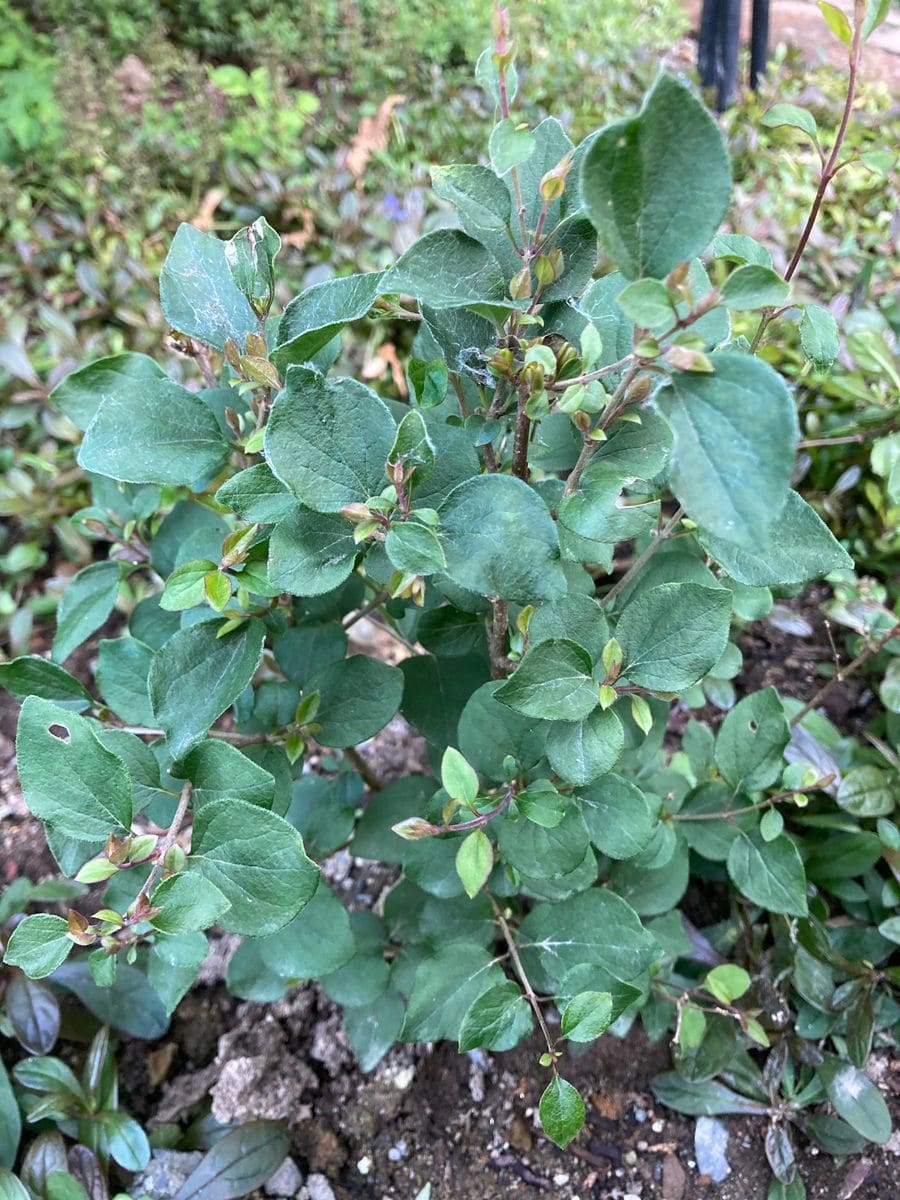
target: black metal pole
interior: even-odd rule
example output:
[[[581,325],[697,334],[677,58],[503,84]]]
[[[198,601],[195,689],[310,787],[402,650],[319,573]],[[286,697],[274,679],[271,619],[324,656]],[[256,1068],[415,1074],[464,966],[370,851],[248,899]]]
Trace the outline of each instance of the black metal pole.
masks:
[[[702,85],[708,89],[717,85],[717,54],[716,50],[719,19],[718,12],[721,0],[704,0],[702,10],[698,41],[698,67]]]
[[[765,72],[768,54],[769,30],[769,0],[753,0],[751,39],[750,84],[751,88],[757,90],[759,79]]]
[[[719,44],[717,110],[722,113],[729,104],[737,83],[740,30],[741,0],[721,0],[719,11]]]

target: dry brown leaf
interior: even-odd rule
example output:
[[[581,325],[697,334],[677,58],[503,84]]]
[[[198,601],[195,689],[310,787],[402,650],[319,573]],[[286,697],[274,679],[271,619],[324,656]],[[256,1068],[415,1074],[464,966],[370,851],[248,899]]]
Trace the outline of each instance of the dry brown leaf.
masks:
[[[302,229],[281,235],[283,244],[296,248],[303,248],[315,235],[315,227],[311,208],[307,208],[302,210]]]
[[[196,228],[206,232],[210,231],[214,225],[214,215],[219,205],[225,197],[225,192],[217,187],[207,191],[201,203],[197,214],[191,222]]]
[[[375,116],[362,119],[351,141],[350,147],[344,163],[359,184],[371,156],[375,151],[381,151],[387,149],[390,123],[395,109],[405,101],[405,96],[394,94],[389,96],[381,103]]]

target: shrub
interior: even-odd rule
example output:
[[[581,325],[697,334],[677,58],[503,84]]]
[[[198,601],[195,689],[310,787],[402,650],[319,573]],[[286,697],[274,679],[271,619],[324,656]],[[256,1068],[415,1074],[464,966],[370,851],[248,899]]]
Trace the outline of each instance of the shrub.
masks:
[[[75,576],[60,606],[51,662],[28,656],[0,666],[0,680],[22,704],[16,750],[24,794],[64,874],[105,889],[93,914],[29,916],[14,929],[4,959],[35,979],[54,974],[76,948],[97,988],[114,988],[123,966],[138,966],[170,1013],[196,978],[214,924],[242,936],[227,978],[238,997],[269,1001],[311,978],[343,1009],[347,1036],[366,1071],[399,1039],[505,1050],[539,1029],[548,1079],[539,1107],[545,1133],[562,1147],[579,1134],[585,1105],[565,1076],[565,1048],[641,1022],[653,1038],[673,1034],[676,1070],[654,1081],[658,1098],[687,1113],[750,1112],[764,1118],[777,1195],[801,1196],[791,1128],[840,1155],[891,1135],[886,1103],[863,1071],[872,1045],[896,1023],[898,887],[887,872],[900,846],[889,773],[898,722],[890,715],[873,747],[854,747],[814,710],[768,688],[742,697],[717,728],[690,720],[674,753],[666,737],[673,708],[699,707],[740,672],[734,625],[770,612],[774,592],[825,575],[850,578],[851,558],[791,484],[799,425],[788,385],[755,351],[788,319],[798,323],[801,352],[821,369],[838,353],[837,325],[826,308],[793,300],[790,286],[818,201],[785,279],[753,238],[717,233],[732,192],[728,156],[717,125],[682,81],[662,72],[638,112],[574,145],[553,118],[529,129],[509,114],[517,80],[502,13],[495,50],[479,59],[478,78],[499,109],[489,142],[490,164],[436,168],[434,191],[457,210],[459,226],[426,233],[387,270],[320,282],[272,316],[279,238],[262,217],[227,242],[181,225],[159,281],[163,313],[202,378],[196,391],[171,381],[150,356],[125,352],[77,369],[54,389],[52,403],[85,433],[78,454],[94,493],[76,525],[111,551]],[[343,328],[373,312],[416,333],[394,397],[335,373]],[[343,847],[403,871],[381,906],[347,913],[319,867]],[[400,712],[425,740],[434,777],[413,774],[385,786],[359,748]],[[898,650],[893,613],[877,604],[854,616],[857,664]],[[61,665],[120,605],[128,614],[127,633],[101,641],[91,690]],[[398,666],[347,649],[354,626],[373,618],[407,653]],[[678,913],[692,876],[722,903],[695,928]],[[731,312],[758,313],[752,342],[732,334]],[[839,162],[840,137],[825,155],[820,198]],[[806,125],[808,113],[782,110],[768,118]],[[724,279],[712,287],[701,253]]]

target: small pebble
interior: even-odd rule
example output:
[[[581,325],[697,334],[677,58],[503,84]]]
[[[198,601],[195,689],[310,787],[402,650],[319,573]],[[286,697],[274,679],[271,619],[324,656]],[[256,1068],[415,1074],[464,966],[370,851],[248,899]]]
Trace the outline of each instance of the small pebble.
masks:
[[[652,1123],[651,1128],[654,1133],[661,1133],[664,1128],[664,1122],[660,1120],[657,1120]]]
[[[569,1182],[570,1177],[569,1174],[560,1173],[553,1176],[553,1183],[558,1186],[562,1186]]]
[[[292,1158],[287,1157],[276,1171],[264,1184],[263,1191],[268,1196],[282,1198],[291,1198],[297,1196],[303,1183],[303,1176]]]
[[[373,1164],[370,1156],[366,1155],[357,1162],[357,1171],[364,1176],[369,1174]]]
[[[633,1149],[628,1151],[623,1154],[623,1162],[629,1166],[634,1166],[637,1162],[637,1155]]]
[[[308,1178],[306,1187],[308,1192],[309,1200],[336,1200],[333,1189],[325,1176],[321,1174],[311,1174]]]
[[[648,1143],[643,1140],[639,1140],[636,1144],[637,1151],[641,1152],[645,1152],[648,1148]]]
[[[633,1111],[634,1120],[638,1123],[645,1123],[647,1119],[647,1113],[645,1109],[636,1105]]]
[[[388,1150],[387,1155],[388,1159],[393,1162],[398,1162],[407,1156],[408,1146],[405,1139],[401,1139],[393,1146]]]
[[[393,1079],[394,1086],[399,1090],[405,1090],[412,1084],[415,1074],[415,1069],[412,1065],[399,1069]]]

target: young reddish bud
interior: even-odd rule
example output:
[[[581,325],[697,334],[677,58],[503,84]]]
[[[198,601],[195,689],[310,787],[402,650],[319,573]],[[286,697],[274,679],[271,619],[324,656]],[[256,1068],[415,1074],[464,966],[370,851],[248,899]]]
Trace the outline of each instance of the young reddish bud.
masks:
[[[629,387],[625,397],[626,402],[636,404],[641,402],[648,396],[652,386],[651,379],[647,376],[641,376]]]
[[[670,272],[665,281],[665,286],[671,292],[683,284],[687,277],[689,269],[689,262],[684,262],[679,264]]]
[[[67,914],[68,922],[68,936],[76,945],[88,946],[93,944],[96,939],[96,934],[86,917],[74,910],[70,909]]]
[[[709,358],[704,352],[679,345],[673,345],[668,347],[663,356],[667,364],[675,370],[699,373],[712,373],[714,368]]]
[[[339,510],[339,515],[353,522],[370,521],[373,516],[372,510],[366,505],[361,503],[352,503],[345,506]]]
[[[392,831],[406,840],[419,840],[433,836],[437,831],[433,825],[421,818],[413,817],[400,822],[392,826]]]

